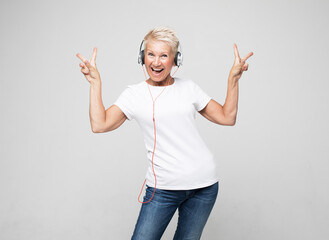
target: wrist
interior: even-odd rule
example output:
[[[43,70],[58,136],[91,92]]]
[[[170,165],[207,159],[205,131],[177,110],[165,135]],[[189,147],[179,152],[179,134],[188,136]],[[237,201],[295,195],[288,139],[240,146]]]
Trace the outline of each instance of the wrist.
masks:
[[[238,85],[239,79],[240,78],[234,77],[230,75],[228,79],[228,85],[234,87],[237,85]]]
[[[238,81],[239,79],[240,78],[236,76],[231,73],[229,75],[229,81]]]
[[[95,87],[100,87],[101,85],[101,81],[99,80],[95,80],[97,81],[90,81],[90,86],[94,88]]]

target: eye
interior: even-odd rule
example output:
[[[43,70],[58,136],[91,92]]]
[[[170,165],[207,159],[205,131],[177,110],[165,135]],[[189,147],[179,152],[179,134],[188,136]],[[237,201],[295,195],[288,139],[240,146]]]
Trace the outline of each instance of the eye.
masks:
[[[167,57],[167,55],[165,54],[163,54],[162,57]]]
[[[148,56],[154,56],[153,53],[148,53]]]

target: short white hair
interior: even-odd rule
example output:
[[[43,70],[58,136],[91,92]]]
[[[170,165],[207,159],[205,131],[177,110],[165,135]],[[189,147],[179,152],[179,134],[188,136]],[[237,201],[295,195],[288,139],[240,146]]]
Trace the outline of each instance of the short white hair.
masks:
[[[178,49],[179,41],[174,30],[171,29],[167,27],[157,27],[152,29],[145,35],[144,40],[144,49],[145,49],[148,42],[148,41],[152,40],[163,41],[167,43],[171,48],[172,52],[175,55],[177,53]]]

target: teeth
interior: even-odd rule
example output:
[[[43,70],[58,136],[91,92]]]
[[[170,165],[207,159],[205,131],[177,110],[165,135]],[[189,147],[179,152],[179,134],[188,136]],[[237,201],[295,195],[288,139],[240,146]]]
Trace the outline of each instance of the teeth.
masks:
[[[155,71],[160,71],[164,69],[159,69],[151,68]]]

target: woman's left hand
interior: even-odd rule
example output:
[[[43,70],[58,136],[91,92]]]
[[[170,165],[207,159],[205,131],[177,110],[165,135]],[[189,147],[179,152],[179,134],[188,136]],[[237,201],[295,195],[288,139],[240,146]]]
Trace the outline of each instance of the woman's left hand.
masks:
[[[248,69],[248,65],[246,62],[247,59],[253,55],[253,52],[251,52],[241,59],[239,55],[239,54],[236,43],[235,45],[234,43],[234,51],[235,59],[234,64],[230,72],[230,77],[231,77],[236,81],[237,81],[241,78],[243,71],[247,71]]]

